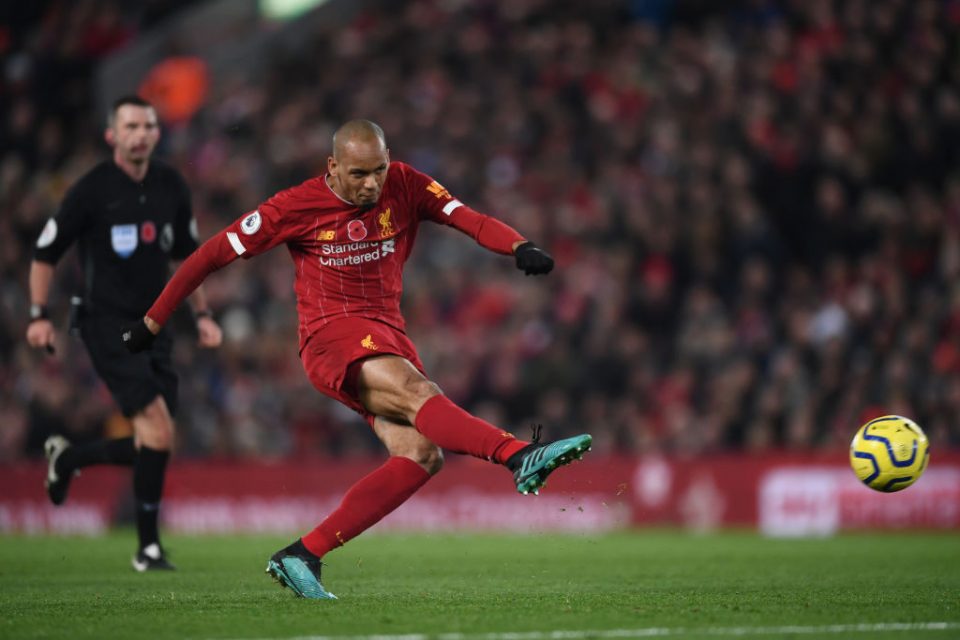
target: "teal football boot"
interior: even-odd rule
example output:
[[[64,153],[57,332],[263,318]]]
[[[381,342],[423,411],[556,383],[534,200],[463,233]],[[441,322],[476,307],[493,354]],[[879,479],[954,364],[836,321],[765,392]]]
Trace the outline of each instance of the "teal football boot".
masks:
[[[537,495],[540,488],[544,486],[547,478],[554,470],[575,460],[582,459],[583,454],[591,449],[592,435],[583,434],[549,443],[539,443],[540,427],[534,429],[534,438],[532,443],[511,456],[506,465],[513,473],[517,491],[525,496],[531,493]]]
[[[268,562],[266,573],[270,574],[282,587],[288,587],[299,596],[308,599],[338,599],[335,595],[327,591],[320,582],[321,570],[322,563],[319,558],[309,553],[303,545],[301,539],[274,554]]]

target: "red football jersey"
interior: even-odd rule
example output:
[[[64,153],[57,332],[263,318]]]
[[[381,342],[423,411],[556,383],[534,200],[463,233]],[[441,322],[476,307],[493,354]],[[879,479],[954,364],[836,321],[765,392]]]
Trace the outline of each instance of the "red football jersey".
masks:
[[[278,193],[213,237],[181,266],[147,315],[162,325],[176,306],[210,272],[240,256],[246,259],[285,243],[295,263],[300,345],[320,327],[336,318],[359,316],[381,321],[402,330],[405,324],[400,312],[403,265],[411,253],[421,219],[456,227],[492,251],[509,255],[522,236],[506,224],[466,207],[435,180],[403,163],[391,161],[380,197],[375,207],[364,210],[338,197],[322,175]]]

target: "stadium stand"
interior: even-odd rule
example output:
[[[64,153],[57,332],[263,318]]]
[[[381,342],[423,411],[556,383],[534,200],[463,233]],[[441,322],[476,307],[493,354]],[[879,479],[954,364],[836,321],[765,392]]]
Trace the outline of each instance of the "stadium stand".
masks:
[[[431,377],[464,407],[520,433],[535,420],[558,438],[588,425],[599,451],[692,453],[737,450],[843,448],[862,419],[887,412],[908,415],[924,426],[934,448],[960,445],[960,2],[932,0],[693,2],[447,2],[420,0],[402,6],[375,2],[336,34],[318,33],[311,47],[276,54],[264,79],[218,78],[192,121],[166,131],[164,155],[186,173],[204,237],[275,191],[323,171],[333,127],[351,117],[369,117],[384,126],[393,156],[434,175],[462,200],[504,219],[552,251],[559,267],[548,279],[531,282],[449,229],[432,229],[421,238],[407,272],[405,316]],[[26,275],[32,243],[68,185],[103,155],[90,73],[98,61],[187,2],[152,2],[148,14],[118,2],[52,2],[13,10],[1,32],[0,116],[0,461],[39,456],[44,437],[58,430],[78,440],[124,429],[78,343],[65,341],[56,359],[29,352],[23,337],[27,316]],[[311,392],[293,349],[296,328],[289,259],[279,249],[252,268],[240,264],[208,280],[208,292],[228,339],[220,353],[200,354],[184,328],[175,353],[181,375],[180,455],[283,456],[322,452],[367,454],[380,448],[358,417]],[[55,309],[62,320],[74,274],[63,268]]]

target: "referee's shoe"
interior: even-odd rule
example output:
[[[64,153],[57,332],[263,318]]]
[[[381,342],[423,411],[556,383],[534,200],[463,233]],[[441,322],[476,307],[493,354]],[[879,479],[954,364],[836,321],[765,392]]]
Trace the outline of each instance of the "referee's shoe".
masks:
[[[174,570],[176,567],[168,561],[164,552],[158,543],[152,543],[138,551],[132,559],[132,566],[138,572],[144,572],[156,570]]]
[[[44,483],[47,494],[51,502],[57,506],[61,505],[66,499],[72,477],[79,474],[79,471],[65,471],[57,467],[62,455],[71,445],[67,439],[58,435],[48,437],[44,443],[44,451],[48,464],[47,474]]]

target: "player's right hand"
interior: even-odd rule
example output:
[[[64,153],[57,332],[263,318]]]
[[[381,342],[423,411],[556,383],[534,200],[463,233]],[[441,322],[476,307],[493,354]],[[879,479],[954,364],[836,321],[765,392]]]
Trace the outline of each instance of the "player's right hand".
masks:
[[[27,329],[26,338],[30,346],[36,348],[43,348],[49,353],[55,353],[54,345],[55,331],[52,323],[49,319],[41,318],[30,322]]]
[[[121,338],[124,345],[130,353],[138,353],[150,348],[155,338],[155,334],[147,327],[145,318],[121,327]]]

